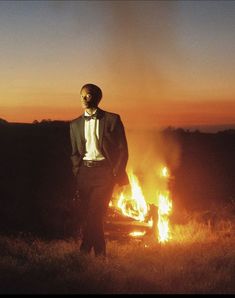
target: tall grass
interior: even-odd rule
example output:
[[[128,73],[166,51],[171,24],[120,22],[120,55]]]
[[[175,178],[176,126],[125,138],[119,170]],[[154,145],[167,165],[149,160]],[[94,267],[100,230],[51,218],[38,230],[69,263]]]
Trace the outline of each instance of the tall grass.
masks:
[[[155,239],[146,237],[141,240],[133,239],[122,241],[107,241],[107,259],[97,258],[92,255],[88,256],[80,255],[78,248],[81,241],[74,239],[55,240],[47,241],[32,237],[20,237],[0,236],[0,294],[18,293],[31,294],[74,294],[78,293],[117,294],[154,293],[158,294],[177,293],[201,293],[231,294],[235,292],[234,278],[235,274],[235,258],[234,223],[231,219],[218,221],[217,225],[212,225],[208,222],[201,223],[195,216],[185,225],[173,225],[171,239],[168,243],[160,244]]]

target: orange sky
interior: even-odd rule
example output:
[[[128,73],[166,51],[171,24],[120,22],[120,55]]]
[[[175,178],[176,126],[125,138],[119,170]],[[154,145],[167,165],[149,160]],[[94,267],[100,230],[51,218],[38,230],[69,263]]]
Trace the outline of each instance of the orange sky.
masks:
[[[215,125],[224,124],[235,124],[234,120],[235,102],[193,102],[170,102],[148,105],[148,107],[141,103],[131,107],[130,106],[124,107],[118,105],[114,108],[111,104],[106,104],[104,98],[100,105],[101,108],[110,111],[114,111],[120,114],[123,121],[128,128],[158,128],[170,126],[177,127],[194,126],[195,124],[200,125],[207,125],[211,124]],[[78,98],[75,105],[55,107],[47,106],[29,106],[29,105],[22,107],[17,105],[14,109],[5,107],[1,110],[4,119],[7,119],[13,122],[27,122],[31,123],[35,120],[49,119],[54,120],[70,120],[82,113],[82,112]]]
[[[59,120],[69,120],[78,116],[81,112],[79,100],[79,92],[82,85],[91,82],[100,86],[104,94],[100,107],[120,114],[125,124],[130,128],[139,126],[148,128],[166,126],[176,127],[202,125],[235,124],[235,62],[234,55],[235,51],[234,26],[235,2],[231,1],[168,1],[41,1],[0,1],[0,30],[1,45],[0,60],[1,64],[0,75],[0,117],[11,122],[31,122],[44,119]]]

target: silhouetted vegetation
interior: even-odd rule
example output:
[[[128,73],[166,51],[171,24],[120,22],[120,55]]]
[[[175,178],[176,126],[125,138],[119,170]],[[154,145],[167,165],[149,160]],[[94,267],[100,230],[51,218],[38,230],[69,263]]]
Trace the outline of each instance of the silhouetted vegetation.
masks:
[[[75,183],[72,173],[70,157],[71,152],[69,134],[69,122],[45,120],[40,122],[36,121],[31,124],[0,122],[0,136],[1,140],[0,153],[0,198],[1,202],[0,217],[0,227],[1,233],[31,233],[45,237],[69,237],[76,233],[76,215],[73,198],[75,187]],[[226,204],[235,200],[235,161],[234,157],[235,147],[235,130],[229,130],[216,133],[202,133],[198,131],[191,132],[180,129],[169,128],[161,132],[166,141],[173,140],[179,143],[181,148],[181,161],[178,167],[173,170],[174,182],[171,190],[176,202],[189,209],[198,208],[206,208],[212,205]]]
[[[69,205],[71,201],[71,197],[74,191],[73,186],[74,181],[71,170],[70,157],[70,144],[68,130],[68,123],[57,121],[52,122],[42,121],[44,122],[33,124],[16,124],[12,123],[8,125],[0,126],[1,143],[0,152],[0,162],[1,166],[0,181],[1,215],[0,225],[3,232],[32,232],[43,236],[52,235],[56,236],[63,235],[66,229],[64,225],[71,219],[72,211]]]
[[[165,139],[171,139],[180,144],[181,153],[180,156],[180,164],[174,171],[174,185],[172,189],[173,197],[177,200],[184,206],[190,209],[195,208],[200,208],[204,209],[208,207],[218,207],[225,204],[235,203],[235,175],[234,171],[235,167],[235,160],[234,156],[235,152],[235,130],[230,130],[220,131],[216,133],[202,133],[197,130],[193,132],[185,131],[182,129],[168,129],[163,132]]]

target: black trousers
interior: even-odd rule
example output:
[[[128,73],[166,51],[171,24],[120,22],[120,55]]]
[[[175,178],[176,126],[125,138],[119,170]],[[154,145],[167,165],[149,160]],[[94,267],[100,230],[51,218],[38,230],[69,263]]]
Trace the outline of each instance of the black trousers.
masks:
[[[105,165],[97,167],[89,167],[82,165],[78,172],[77,179],[77,185],[80,202],[80,209],[78,212],[79,220],[81,224],[82,236],[82,240],[80,250],[85,253],[90,253],[93,247],[96,256],[101,255],[106,255],[106,246],[104,234],[103,223],[104,217],[108,207],[108,205],[112,195],[114,184],[114,178],[111,169],[108,165]]]

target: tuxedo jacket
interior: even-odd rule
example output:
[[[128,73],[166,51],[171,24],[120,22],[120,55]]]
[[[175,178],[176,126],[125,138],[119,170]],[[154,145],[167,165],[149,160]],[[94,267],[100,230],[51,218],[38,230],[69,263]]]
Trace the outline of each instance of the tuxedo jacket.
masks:
[[[104,156],[108,161],[111,167],[116,183],[120,185],[124,185],[129,183],[128,178],[126,171],[126,167],[128,159],[128,147],[124,127],[120,117],[118,114],[107,112],[97,108],[97,117],[99,120],[99,146],[101,151]],[[82,115],[75,119],[70,122],[70,134],[72,150],[71,158],[73,169],[73,174],[76,176],[78,172],[85,154],[85,137],[84,128],[85,120],[84,115]]]

